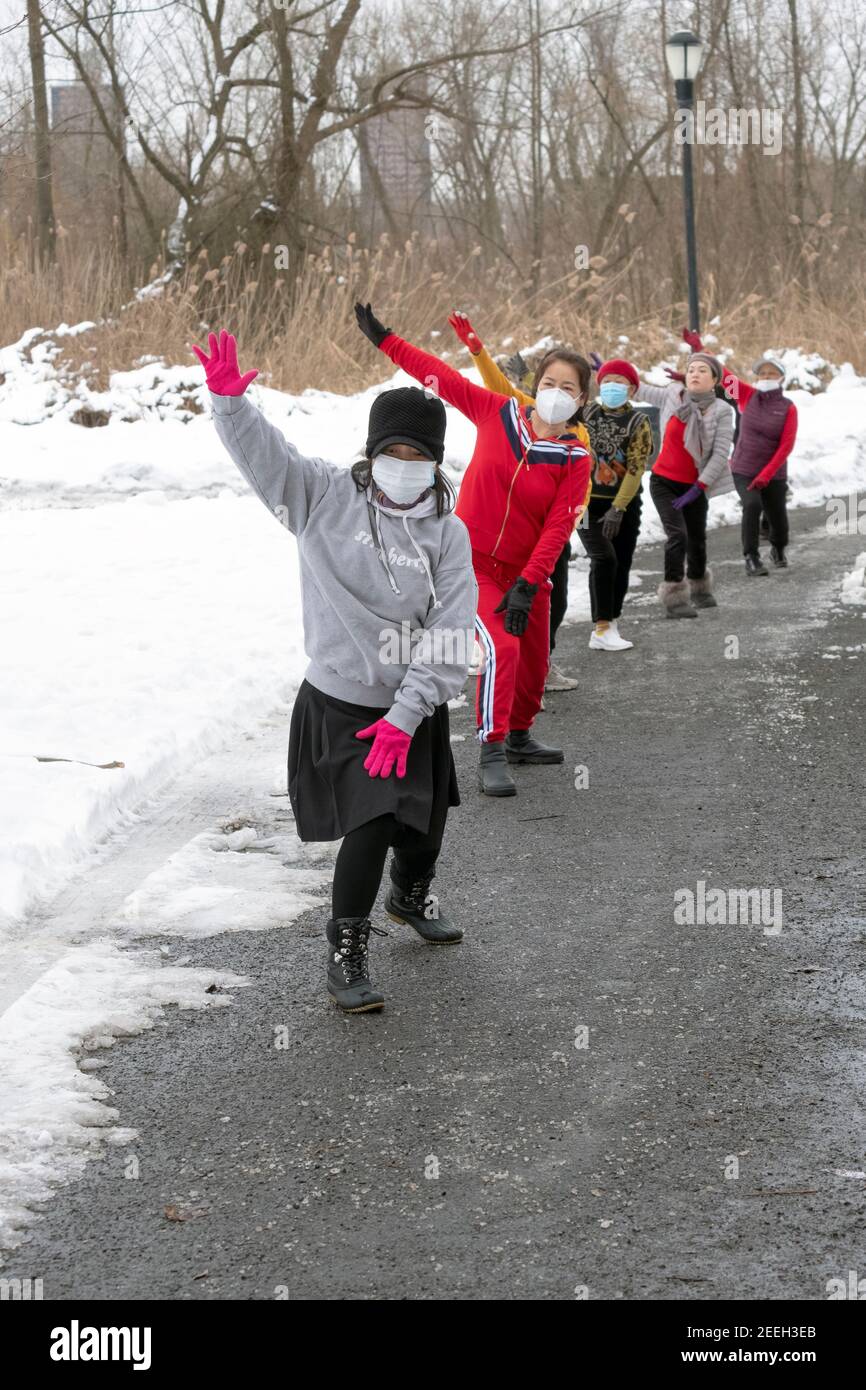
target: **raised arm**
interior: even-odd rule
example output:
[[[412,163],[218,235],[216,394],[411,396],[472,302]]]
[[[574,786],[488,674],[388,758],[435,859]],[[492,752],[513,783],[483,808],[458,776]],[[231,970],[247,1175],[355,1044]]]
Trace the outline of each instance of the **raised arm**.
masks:
[[[210,356],[197,346],[192,347],[204,367],[211,398],[214,422],[219,437],[242,474],[264,504],[294,534],[299,535],[306,525],[313,508],[323,499],[331,486],[337,466],[302,456],[243,394],[258,372],[253,371],[241,376],[237,364],[237,347],[235,337],[222,330],[219,341],[214,333],[209,334]]]
[[[521,405],[528,406],[534,403],[533,398],[513,384],[497,364],[484,346],[473,326],[465,314],[455,311],[448,320],[451,327],[470,352],[487,388],[501,395],[516,398]]]
[[[376,347],[433,394],[458,409],[476,424],[497,414],[507,398],[476,385],[444,361],[404,340],[382,325],[372,312],[371,306],[358,303],[354,308],[360,329]]]

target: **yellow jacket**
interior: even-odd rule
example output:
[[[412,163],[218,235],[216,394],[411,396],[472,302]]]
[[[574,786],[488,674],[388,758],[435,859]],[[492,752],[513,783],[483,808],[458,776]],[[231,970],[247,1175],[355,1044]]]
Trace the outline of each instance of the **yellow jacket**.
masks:
[[[514,385],[500,368],[486,349],[482,347],[478,353],[473,355],[473,362],[477,365],[485,385],[491,391],[516,398],[521,406],[535,406],[534,398]],[[582,422],[568,427],[568,433],[575,435],[592,456],[589,433]],[[576,514],[575,529],[579,526],[581,519],[590,499],[592,484],[591,479],[582,505]]]

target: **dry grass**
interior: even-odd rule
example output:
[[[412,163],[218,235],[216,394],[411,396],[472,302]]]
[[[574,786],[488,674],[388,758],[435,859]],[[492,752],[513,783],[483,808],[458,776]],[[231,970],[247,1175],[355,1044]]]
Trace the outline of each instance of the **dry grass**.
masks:
[[[98,327],[74,338],[62,338],[64,373],[85,375],[92,388],[105,389],[111,370],[128,370],[147,355],[172,363],[197,365],[189,344],[206,342],[208,328],[228,327],[238,338],[242,367],[256,366],[271,386],[295,392],[311,387],[347,393],[386,378],[392,369],[357,332],[352,309],[355,299],[371,300],[380,317],[404,336],[434,351],[448,351],[458,363],[466,360],[445,321],[454,306],[465,310],[492,351],[532,343],[547,334],[582,351],[631,356],[643,368],[672,351],[670,332],[685,320],[685,304],[658,302],[635,306],[631,294],[630,261],[609,265],[602,257],[531,294],[512,263],[483,264],[477,247],[456,264],[442,260],[437,247],[423,245],[417,237],[396,248],[385,237],[373,252],[348,244],[309,257],[291,292],[288,274],[277,269],[269,245],[255,252],[241,242],[214,267],[205,252],[161,292],[136,300],[125,283],[112,245],[73,250],[68,237],[59,237],[57,266],[50,270],[32,270],[32,249],[25,240],[12,241],[0,220],[0,299],[5,343],[13,342],[27,329],[95,319]],[[772,296],[745,293],[738,303],[719,306],[711,276],[704,285],[704,320],[721,313],[720,339],[736,353],[735,365],[744,367],[768,347],[801,347],[837,362],[849,360],[866,373],[866,287],[859,281],[846,289],[844,302],[832,303],[794,280]],[[160,263],[142,270],[141,282],[153,281],[166,267]]]

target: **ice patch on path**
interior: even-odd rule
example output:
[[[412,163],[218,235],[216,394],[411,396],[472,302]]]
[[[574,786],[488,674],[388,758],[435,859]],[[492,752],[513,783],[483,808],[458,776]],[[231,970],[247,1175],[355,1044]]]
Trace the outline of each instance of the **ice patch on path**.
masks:
[[[164,935],[198,939],[229,931],[264,930],[287,925],[307,910],[320,906],[334,870],[331,854],[325,868],[308,867],[314,846],[301,844],[294,832],[259,838],[254,827],[247,826],[228,833],[217,831],[197,835],[143,880],[139,888],[126,898],[116,923],[137,936]]]
[[[87,1162],[98,1155],[103,1144],[128,1144],[137,1137],[136,1131],[117,1126],[117,1111],[107,1103],[110,1091],[94,1072],[78,1067],[83,1054],[152,1028],[168,1004],[187,1009],[223,1008],[232,1002],[230,996],[213,991],[246,986],[249,981],[231,972],[164,965],[156,951],[126,951],[105,938],[78,949],[59,960],[0,1017],[0,1247],[16,1247],[58,1185],[77,1179]]]
[[[840,598],[842,602],[852,604],[866,604],[866,551],[860,553],[856,560],[854,569],[845,575],[842,582]]]

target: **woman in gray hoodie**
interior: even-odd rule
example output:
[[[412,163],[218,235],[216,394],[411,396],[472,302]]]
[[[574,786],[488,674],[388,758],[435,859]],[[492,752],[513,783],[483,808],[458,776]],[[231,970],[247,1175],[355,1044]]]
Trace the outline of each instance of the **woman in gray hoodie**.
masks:
[[[327,925],[329,995],[348,1013],[380,1009],[385,1001],[369,980],[368,945],[371,914],[390,846],[394,852],[385,907],[391,919],[411,926],[429,943],[457,942],[463,933],[439,913],[437,897],[429,892],[450,806],[460,802],[451,750],[447,702],[462,692],[473,647],[477,592],[467,528],[453,513],[454,494],[442,471],[446,411],[440,401],[416,387],[384,391],[373,402],[364,457],[351,470],[300,454],[243,394],[257,372],[239,373],[234,336],[209,334],[209,353],[193,347],[206,372],[217,433],[251,488],[298,541],[305,648],[310,661],[293,707],[288,752],[288,790],[301,840],[342,840],[335,866],[331,918]]]

